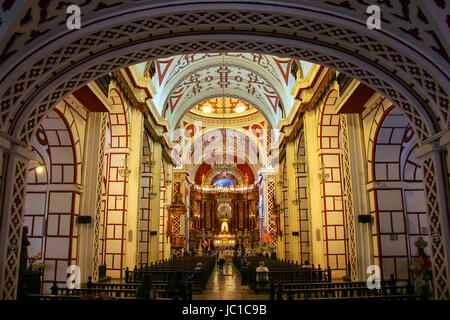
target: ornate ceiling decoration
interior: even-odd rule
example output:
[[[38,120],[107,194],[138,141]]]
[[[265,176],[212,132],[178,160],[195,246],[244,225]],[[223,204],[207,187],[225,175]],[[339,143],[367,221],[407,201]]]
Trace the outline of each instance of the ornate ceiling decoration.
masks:
[[[285,113],[284,106],[290,106],[294,103],[290,92],[295,80],[291,73],[292,59],[260,54],[228,52],[224,53],[192,54],[154,60],[157,71],[153,79],[158,93],[154,100],[158,110],[162,110],[162,115],[173,123],[178,123],[181,115],[189,108],[202,103],[209,98],[216,98],[224,95],[238,99],[259,109],[267,117],[271,118],[273,126]]]
[[[202,116],[218,118],[222,118],[223,115],[228,118],[229,117],[240,117],[250,115],[258,112],[256,109],[247,103],[238,99],[231,98],[227,97],[223,98],[219,97],[214,99],[210,99],[199,104],[190,110],[191,113]]]

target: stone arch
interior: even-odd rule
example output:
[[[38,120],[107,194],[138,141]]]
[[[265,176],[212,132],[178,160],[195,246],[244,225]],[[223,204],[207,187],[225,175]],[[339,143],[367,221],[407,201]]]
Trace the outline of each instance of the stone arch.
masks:
[[[103,74],[124,66],[177,53],[229,50],[258,52],[302,59],[330,67],[355,77],[387,97],[400,108],[411,124],[421,146],[437,133],[448,128],[449,121],[448,102],[448,53],[443,45],[445,41],[433,21],[432,12],[448,10],[448,2],[441,9],[432,1],[411,3],[403,2],[397,6],[380,3],[384,18],[384,28],[379,31],[369,31],[365,25],[365,5],[359,2],[344,6],[340,5],[341,1],[309,2],[294,4],[283,1],[267,3],[245,3],[245,10],[235,2],[209,3],[207,11],[203,2],[173,6],[169,2],[154,4],[147,0],[131,6],[131,0],[122,0],[115,6],[101,6],[93,2],[86,2],[82,7],[85,17],[85,27],[79,33],[66,30],[64,7],[56,8],[54,3],[45,4],[40,9],[37,2],[13,2],[7,11],[0,12],[5,26],[10,28],[5,32],[0,61],[4,75],[0,80],[0,128],[6,137],[24,147],[30,146],[33,135],[52,107],[66,95]],[[433,250],[440,261],[437,267],[439,288],[437,297],[449,297],[447,248],[443,236],[448,233],[447,218],[440,216],[448,207],[442,188],[449,182],[438,174],[445,171],[445,165],[435,152],[426,153],[422,152],[422,167],[426,183],[428,211],[435,224],[432,229],[436,239],[433,243]],[[6,203],[3,208],[13,219],[9,219],[5,239],[18,239],[23,207]],[[3,248],[2,255],[12,259],[12,267],[6,267],[2,281],[8,280],[8,287],[1,292],[3,297],[14,297],[14,268],[18,255]],[[22,160],[14,158],[6,164],[10,173],[4,175],[5,179],[23,182],[27,164]],[[23,199],[24,186],[14,185],[8,193]],[[38,14],[47,10],[54,10],[56,18],[43,20]],[[419,29],[414,24],[417,17],[424,22]],[[29,13],[28,24],[20,24]],[[416,30],[418,35],[411,35],[409,30]],[[192,34],[185,34],[190,27]]]
[[[246,4],[246,10],[236,9],[236,3],[208,4],[209,11],[205,13],[202,4],[180,4],[175,7],[154,5],[145,2],[130,9],[123,0],[122,4],[104,11],[97,7],[96,11],[87,4],[84,12],[88,26],[75,34],[63,26],[55,25],[51,33],[61,35],[51,47],[45,47],[45,41],[39,37],[30,39],[30,44],[15,57],[17,62],[9,64],[0,87],[2,95],[2,128],[28,145],[37,124],[54,104],[70,92],[105,73],[131,64],[181,53],[223,51],[249,51],[296,58],[324,65],[349,74],[375,89],[399,106],[411,122],[420,142],[448,125],[449,118],[445,63],[439,64],[433,58],[441,59],[430,45],[426,55],[419,51],[413,40],[398,26],[392,25],[395,34],[401,35],[394,44],[387,31],[373,32],[366,28],[364,16],[348,18],[349,11],[337,14],[336,6],[320,4],[290,5],[282,1],[277,4]],[[390,8],[386,5],[382,11],[396,16],[398,8]],[[214,26],[214,31],[205,31],[204,26]],[[357,12],[365,12],[364,6],[359,4]],[[189,27],[192,35],[182,34]],[[21,106],[17,112],[13,112],[13,106]],[[251,32],[247,28],[249,23],[253,27]],[[266,25],[272,25],[268,34]],[[30,36],[26,31],[23,39]],[[7,51],[15,50],[13,45]],[[421,12],[429,12],[421,7]],[[142,40],[144,33],[148,38]]]
[[[178,127],[183,118],[189,111],[191,109],[202,102],[222,96],[222,89],[215,89],[206,91],[198,95],[195,99],[191,99],[189,104],[182,108],[179,109],[182,111],[177,111],[172,114],[173,119],[176,126],[169,131],[173,131],[173,129]],[[241,91],[235,90],[227,90],[225,96],[228,97],[240,100],[247,103],[252,106],[259,111],[272,127],[275,128],[277,127],[277,118],[270,110],[268,111],[265,107],[260,107],[261,103],[259,100],[251,96],[247,96],[243,95]]]
[[[182,146],[181,149],[188,151],[181,159],[183,159],[184,163],[191,164],[195,166],[199,165],[207,160],[213,161],[222,159],[223,154],[222,147],[224,142],[222,138],[222,129],[210,128],[210,129],[198,131],[188,144],[186,146]],[[249,164],[252,169],[254,176],[257,176],[256,171],[257,171],[256,167],[258,162],[262,164],[265,162],[258,160],[264,159],[264,153],[265,147],[261,147],[259,141],[247,131],[239,128],[225,127],[228,139],[231,137],[234,140],[241,139],[241,142],[247,143],[244,147],[236,145],[239,143],[233,143],[229,145],[229,140],[227,140],[227,147],[232,147],[232,150],[227,150],[227,154],[231,151],[234,157]],[[217,136],[219,139],[217,146],[213,147],[216,152],[215,157],[213,157],[205,151],[211,140]],[[201,148],[201,158],[197,157],[196,149]],[[246,156],[238,155],[242,151]],[[189,161],[185,161],[187,156]],[[232,160],[227,157],[228,161]]]
[[[173,77],[168,85],[167,90],[171,90],[167,95],[164,103],[163,118],[169,112],[171,116],[167,117],[170,122],[178,124],[185,113],[202,100],[206,100],[213,97],[222,95],[235,97],[235,98],[246,102],[252,105],[260,111],[271,124],[274,127],[276,127],[276,121],[281,117],[282,110],[275,112],[272,108],[262,101],[245,91],[239,90],[235,90],[231,91],[227,89],[223,92],[223,88],[219,88],[212,90],[204,91],[195,95],[182,103],[177,104],[178,107],[173,112],[169,111],[168,105],[168,101],[171,94],[175,89],[176,93],[184,81],[191,75],[197,72],[220,66],[223,63],[221,58],[208,59],[199,63],[193,68],[187,68],[181,71],[179,75]],[[256,63],[252,63],[228,56],[224,59],[226,67],[236,68],[254,73],[270,86],[279,97],[282,104],[288,104],[290,101],[281,83],[278,82],[275,76]]]

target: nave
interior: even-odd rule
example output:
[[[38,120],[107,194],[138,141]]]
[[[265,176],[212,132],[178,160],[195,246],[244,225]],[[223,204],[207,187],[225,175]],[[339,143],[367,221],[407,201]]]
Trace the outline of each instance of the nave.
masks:
[[[193,300],[268,300],[269,297],[267,293],[256,293],[247,286],[241,286],[241,275],[237,267],[232,262],[228,262],[224,265],[223,274],[221,271],[217,263],[205,288],[202,294],[193,294]]]
[[[446,11],[450,5],[448,1],[376,1],[383,14],[382,30],[367,27],[368,5],[365,1],[245,1],[119,0],[112,3],[94,1],[77,1],[84,27],[74,30],[67,27],[66,3],[59,1],[6,1],[0,10],[0,299],[13,300],[29,297],[73,299],[86,295],[134,299],[141,282],[150,275],[162,299],[168,299],[169,283],[190,287],[195,295],[208,287],[213,297],[254,295],[254,287],[244,295],[238,280],[241,274],[239,255],[234,260],[230,275],[221,279],[207,255],[225,248],[255,256],[270,255],[270,297],[307,297],[314,289],[318,296],[347,295],[373,277],[388,285],[393,278],[409,294],[436,300],[450,300],[450,169],[450,124]],[[351,287],[323,287],[325,271],[332,283],[343,283]],[[204,270],[193,271],[201,261]],[[261,287],[251,278],[251,286]]]

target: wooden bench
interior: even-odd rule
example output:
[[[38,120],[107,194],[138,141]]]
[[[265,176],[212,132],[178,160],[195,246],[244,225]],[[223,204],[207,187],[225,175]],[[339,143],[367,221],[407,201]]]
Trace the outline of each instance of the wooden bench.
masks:
[[[326,284],[319,283],[301,284],[285,284],[279,283],[275,285],[271,283],[270,299],[285,300],[283,299],[292,300],[296,299],[305,300],[316,300],[343,299],[347,300],[364,299],[380,299],[399,300],[410,299],[414,300],[419,298],[423,299],[424,297],[416,294],[412,285],[393,285],[393,281],[380,282],[380,288],[369,289],[365,282],[332,283]]]
[[[256,272],[254,269],[248,272],[248,285],[256,292],[262,291],[265,292],[269,290],[269,286],[270,282],[291,284],[292,283],[328,283],[331,279],[331,270],[324,270],[316,269],[314,270],[304,269],[293,271],[278,271],[260,272]]]
[[[136,266],[133,270],[125,269],[125,283],[140,283],[146,274],[151,277],[153,283],[168,283],[170,278],[175,276],[177,271],[181,271],[183,274],[183,280],[187,286],[190,280],[192,283],[192,290],[199,293],[202,293],[206,286],[215,264],[215,257],[182,257],[155,264],[145,265],[146,266],[141,265],[138,269]],[[203,271],[193,271],[198,262],[202,262]]]

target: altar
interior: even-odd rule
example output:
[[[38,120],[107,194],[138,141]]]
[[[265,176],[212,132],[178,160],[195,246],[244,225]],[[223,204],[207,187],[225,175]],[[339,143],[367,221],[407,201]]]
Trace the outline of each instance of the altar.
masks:
[[[214,236],[213,241],[214,246],[219,248],[228,247],[234,247],[236,243],[236,236],[231,234],[220,234]]]
[[[195,249],[197,244],[204,239],[208,239],[216,247],[222,248],[227,247],[235,247],[238,243],[240,246],[245,238],[249,248],[259,244],[259,232],[257,204],[259,194],[257,186],[240,186],[228,189],[219,189],[208,186],[193,185],[191,191],[192,217],[189,230],[190,234],[189,240],[190,248]]]

